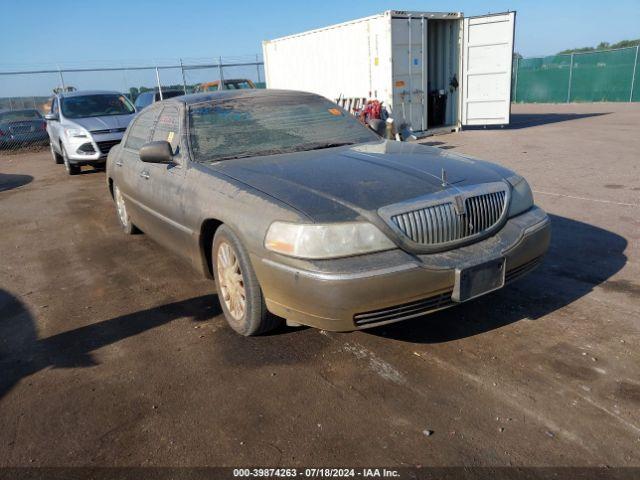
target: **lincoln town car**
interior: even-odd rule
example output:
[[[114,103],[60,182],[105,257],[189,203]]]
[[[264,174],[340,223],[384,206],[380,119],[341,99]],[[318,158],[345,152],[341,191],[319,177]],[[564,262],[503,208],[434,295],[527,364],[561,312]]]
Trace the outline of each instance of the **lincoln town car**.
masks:
[[[306,325],[333,331],[353,331],[417,317],[468,301],[501,288],[534,269],[548,249],[551,225],[545,212],[534,204],[532,192],[525,178],[501,166],[413,142],[400,142],[384,139],[328,99],[310,93],[255,89],[192,94],[157,102],[142,111],[128,127],[121,143],[110,150],[107,162],[107,181],[123,231],[130,234],[140,231],[190,262],[202,275],[215,280],[220,306],[230,326],[243,336],[264,333],[285,322],[294,326]]]

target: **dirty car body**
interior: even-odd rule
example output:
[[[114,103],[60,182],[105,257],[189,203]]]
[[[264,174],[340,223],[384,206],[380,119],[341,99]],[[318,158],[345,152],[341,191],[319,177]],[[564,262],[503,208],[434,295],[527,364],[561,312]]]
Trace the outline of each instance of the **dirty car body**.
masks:
[[[535,205],[526,180],[501,166],[417,144],[382,140],[329,101],[312,94],[284,91],[256,90],[191,95],[156,103],[140,114],[129,128],[122,144],[112,149],[106,165],[111,192],[117,184],[131,222],[165,246],[183,256],[207,277],[214,277],[216,259],[211,242],[221,225],[235,234],[246,251],[267,310],[293,324],[303,324],[334,331],[351,331],[415,317],[469,300],[504,286],[534,268],[547,250],[550,237],[549,217]],[[146,143],[169,141],[172,158],[167,164],[142,162],[139,149]]]

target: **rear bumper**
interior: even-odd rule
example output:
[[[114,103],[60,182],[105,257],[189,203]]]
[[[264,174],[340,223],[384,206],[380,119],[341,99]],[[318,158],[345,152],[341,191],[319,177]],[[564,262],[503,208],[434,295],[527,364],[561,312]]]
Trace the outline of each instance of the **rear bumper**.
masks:
[[[333,331],[348,331],[385,324],[417,316],[454,305],[451,296],[455,280],[455,270],[501,257],[506,258],[506,284],[533,269],[548,249],[550,238],[550,223],[545,211],[535,207],[530,210],[509,220],[498,233],[477,243],[446,252],[416,256],[397,250],[331,261],[317,262],[314,269],[304,269],[282,262],[252,256],[252,263],[264,292],[268,309],[273,313],[293,322]]]
[[[48,144],[49,142],[49,137],[46,131],[42,132],[35,132],[23,134],[17,134],[9,136],[4,136],[0,138],[0,146],[7,147],[15,147],[28,144],[37,144],[35,143]]]

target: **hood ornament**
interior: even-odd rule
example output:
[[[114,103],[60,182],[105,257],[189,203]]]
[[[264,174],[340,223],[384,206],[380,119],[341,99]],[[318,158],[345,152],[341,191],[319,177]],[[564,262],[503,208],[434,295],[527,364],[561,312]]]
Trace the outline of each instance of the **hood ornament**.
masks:
[[[447,185],[447,174],[445,169],[443,167],[441,170],[441,185],[442,187],[446,187]]]

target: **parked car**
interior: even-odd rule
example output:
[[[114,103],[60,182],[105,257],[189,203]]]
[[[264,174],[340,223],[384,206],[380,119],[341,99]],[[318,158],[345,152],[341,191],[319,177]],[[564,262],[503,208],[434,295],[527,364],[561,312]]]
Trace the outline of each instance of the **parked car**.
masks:
[[[500,288],[533,269],[547,250],[551,234],[547,214],[534,204],[531,189],[524,178],[503,167],[424,145],[383,140],[334,103],[314,94],[272,90],[244,90],[189,95],[157,103],[141,112],[126,132],[123,143],[111,150],[107,163],[107,180],[124,232],[132,233],[139,229],[188,260],[204,275],[216,279],[221,307],[229,324],[242,335],[259,334],[277,326],[282,316],[291,326],[303,324],[334,331],[361,329],[415,317],[461,303]]]
[[[153,103],[161,100],[159,91],[150,91],[139,94],[135,101],[134,106],[138,112],[145,108]],[[178,96],[184,95],[184,90],[173,89],[171,90],[164,90],[163,88],[162,93],[163,99],[167,99],[172,98]]]
[[[44,144],[48,143],[48,135],[46,129],[46,122],[38,110],[34,109],[23,109],[19,110],[12,110],[0,111],[0,148],[16,148],[24,145],[37,144]]]
[[[70,175],[78,174],[82,165],[103,166],[110,148],[120,142],[127,126],[136,114],[135,108],[125,96],[117,92],[109,91],[75,91],[57,93],[53,99],[50,113],[45,115],[52,156],[56,163],[64,165]]]
[[[195,90],[196,93],[202,92],[206,92],[224,90],[231,90],[252,89],[256,88],[255,83],[248,79],[224,79],[222,84],[222,88],[220,88],[221,85],[219,80],[208,82],[203,83],[197,86]]]

